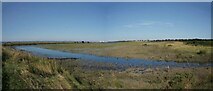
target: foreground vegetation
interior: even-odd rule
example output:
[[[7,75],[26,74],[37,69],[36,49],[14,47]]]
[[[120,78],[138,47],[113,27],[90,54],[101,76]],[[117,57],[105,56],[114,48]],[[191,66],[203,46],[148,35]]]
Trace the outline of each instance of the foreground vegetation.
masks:
[[[96,69],[90,69],[94,66],[100,66],[100,64],[93,64],[95,63],[87,64],[82,64],[81,61],[77,60],[62,60],[64,61],[59,61],[60,65],[61,65],[71,73],[75,75],[80,82],[81,83],[89,83],[89,87],[91,84],[92,88],[116,88],[133,89],[137,88],[142,89],[208,89],[212,88],[212,82],[211,67],[190,68],[172,68],[168,69],[164,68],[149,68],[131,67],[127,68],[123,71],[113,70],[113,66],[109,66],[112,67],[111,70],[101,70],[100,68]],[[84,66],[89,65],[89,68]]]
[[[80,43],[60,44],[54,44],[40,45],[40,47],[42,47],[57,50],[72,52],[79,53],[84,53],[97,55],[102,56],[122,57],[125,58],[138,58],[156,60],[174,61],[179,62],[194,62],[205,63],[212,62],[211,57],[212,53],[213,54],[211,51],[213,47],[212,45],[211,47],[211,41],[166,41],[158,42],[126,42],[106,43]]]
[[[51,60],[48,60],[44,58],[40,58],[36,57],[24,52],[17,51],[13,49],[5,47],[3,47],[3,60],[2,58],[3,64],[3,89],[22,89],[26,88],[39,89],[43,88],[62,89],[67,88],[65,89],[77,88],[79,87],[77,82],[72,75],[68,74],[70,73],[64,70],[64,69],[57,65],[55,61]]]
[[[28,53],[21,51],[16,50],[9,47],[3,47],[3,89],[15,89],[32,88],[36,89],[37,88],[42,89],[40,88],[53,89],[87,89],[120,88],[144,88],[142,89],[157,88],[165,89],[167,88],[188,89],[192,88],[197,89],[212,89],[212,82],[211,67],[189,68],[173,68],[169,69],[161,68],[134,68],[130,67],[123,70],[116,70],[116,65],[108,65],[104,63],[99,63],[89,62],[82,60],[76,60],[72,59],[64,60],[52,60],[44,58],[36,57]],[[110,69],[104,69],[108,67]]]

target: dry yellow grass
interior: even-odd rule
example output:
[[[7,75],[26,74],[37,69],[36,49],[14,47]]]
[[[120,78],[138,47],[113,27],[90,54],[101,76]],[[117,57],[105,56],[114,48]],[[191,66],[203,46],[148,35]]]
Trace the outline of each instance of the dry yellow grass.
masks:
[[[75,86],[70,78],[72,78],[72,76],[62,68],[58,66],[54,60],[49,60],[41,58],[36,57],[24,52],[17,51],[10,48],[4,48],[3,46],[3,75],[3,88],[6,89],[68,89],[75,88],[72,86]],[[69,78],[67,77],[68,75],[69,77]]]
[[[111,56],[115,57],[132,58],[138,58],[156,60],[174,61],[179,62],[199,62],[203,63],[212,61],[211,58],[211,54],[212,46],[200,46],[202,45],[195,46],[191,45],[187,45],[182,42],[121,42],[117,43],[99,43],[79,44],[74,44],[76,43],[70,44],[55,44],[41,45],[41,47],[52,49],[65,51],[79,53],[84,53],[93,54],[101,56]],[[199,53],[200,51],[200,55]]]

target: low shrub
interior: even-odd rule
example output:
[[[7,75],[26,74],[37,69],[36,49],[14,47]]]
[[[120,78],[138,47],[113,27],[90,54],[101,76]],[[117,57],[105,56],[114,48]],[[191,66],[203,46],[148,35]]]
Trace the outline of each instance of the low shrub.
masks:
[[[197,51],[197,54],[202,55],[202,54],[206,54],[206,51],[204,50],[201,50]]]

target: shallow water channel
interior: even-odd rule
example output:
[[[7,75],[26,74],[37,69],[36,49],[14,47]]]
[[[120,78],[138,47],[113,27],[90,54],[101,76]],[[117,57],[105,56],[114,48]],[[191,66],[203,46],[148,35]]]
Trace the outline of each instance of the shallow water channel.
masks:
[[[212,66],[212,64],[208,63],[208,64],[190,63],[181,63],[173,62],[159,61],[153,60],[135,59],[129,59],[114,57],[109,57],[99,56],[88,54],[77,53],[67,52],[56,50],[47,49],[36,46],[30,45],[26,45],[28,46],[15,46],[14,48],[19,50],[23,50],[32,53],[34,55],[43,57],[52,58],[74,58],[81,59],[87,61],[107,62],[112,63],[118,65],[138,66],[143,67],[193,67]]]

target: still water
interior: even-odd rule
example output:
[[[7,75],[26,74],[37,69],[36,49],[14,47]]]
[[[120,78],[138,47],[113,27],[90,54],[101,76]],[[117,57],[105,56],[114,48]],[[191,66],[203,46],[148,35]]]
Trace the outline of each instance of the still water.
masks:
[[[146,67],[195,67],[208,66],[212,66],[212,64],[208,64],[190,63],[181,63],[173,62],[159,61],[153,60],[135,59],[129,59],[113,57],[109,57],[99,56],[88,54],[75,53],[67,52],[56,50],[47,49],[38,47],[39,46],[35,46],[29,45],[31,46],[15,46],[15,49],[22,50],[32,53],[34,55],[43,57],[54,58],[74,58],[81,59],[87,61],[107,62],[112,63],[119,65],[137,66]]]

